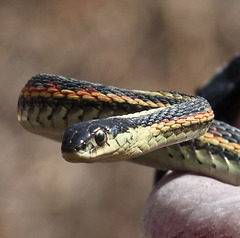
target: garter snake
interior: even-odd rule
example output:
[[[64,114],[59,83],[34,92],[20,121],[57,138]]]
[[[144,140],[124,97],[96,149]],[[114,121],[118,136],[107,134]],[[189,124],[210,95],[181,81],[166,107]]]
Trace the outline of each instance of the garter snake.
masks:
[[[40,74],[31,78],[20,93],[18,104],[18,119],[21,125],[29,131],[62,142],[62,155],[69,162],[107,162],[123,160],[127,160],[164,170],[188,171],[209,176],[233,185],[240,185],[240,130],[220,121],[213,120],[213,112],[207,101],[203,98],[173,92],[157,91],[156,92],[124,89],[47,74]]]

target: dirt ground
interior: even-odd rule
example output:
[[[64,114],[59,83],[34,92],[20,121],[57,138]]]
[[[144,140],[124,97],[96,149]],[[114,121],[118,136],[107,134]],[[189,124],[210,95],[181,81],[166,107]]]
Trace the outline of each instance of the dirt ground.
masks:
[[[119,237],[131,238],[138,236],[140,217],[144,203],[152,189],[153,169],[125,162],[106,164],[70,164],[61,158],[59,143],[29,133],[18,124],[16,110],[18,96],[23,86],[30,77],[38,73],[49,73],[131,89],[170,90],[193,94],[196,88],[202,86],[216,71],[217,67],[221,66],[238,52],[240,45],[240,21],[239,17],[240,1],[223,1],[217,0],[199,1],[184,0],[148,1],[127,0],[57,1],[8,1],[0,0],[0,78],[1,82],[0,105],[1,110],[0,125],[1,162],[0,173],[0,237],[6,238],[17,237],[22,238],[31,237],[40,238],[90,237],[94,238]]]

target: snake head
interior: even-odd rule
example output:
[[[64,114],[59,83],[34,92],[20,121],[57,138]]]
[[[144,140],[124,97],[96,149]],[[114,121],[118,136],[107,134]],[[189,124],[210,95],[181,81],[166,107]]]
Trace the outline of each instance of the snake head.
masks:
[[[84,123],[70,125],[67,129],[64,135],[62,145],[62,155],[67,161],[72,162],[84,162],[88,163],[100,161],[110,161],[113,154],[116,155],[122,148],[121,142],[118,137],[123,134],[128,133],[127,122],[116,123],[117,118],[106,118],[108,119],[95,120],[83,122]]]

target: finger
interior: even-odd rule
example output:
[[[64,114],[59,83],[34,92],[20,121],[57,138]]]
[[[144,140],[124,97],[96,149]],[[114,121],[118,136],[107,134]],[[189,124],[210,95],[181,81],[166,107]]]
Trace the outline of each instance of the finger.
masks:
[[[207,177],[180,173],[171,173],[158,183],[156,187],[149,197],[145,205],[141,220],[141,233],[140,237],[225,237],[240,237],[240,188],[220,182],[216,180]]]

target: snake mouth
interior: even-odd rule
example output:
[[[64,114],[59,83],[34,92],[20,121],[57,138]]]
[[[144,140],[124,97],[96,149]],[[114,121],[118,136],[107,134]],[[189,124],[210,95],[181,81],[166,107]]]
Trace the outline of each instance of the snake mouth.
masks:
[[[90,163],[89,156],[86,156],[87,152],[84,151],[85,147],[86,149],[86,145],[85,143],[81,143],[81,145],[68,144],[64,143],[63,143],[61,148],[62,154],[62,156],[66,161],[75,163],[77,162],[81,162]],[[85,157],[84,155],[85,153]]]
[[[62,146],[62,156],[66,161],[74,163],[84,162],[85,163],[90,163],[94,161],[89,160],[89,156],[87,152],[83,153],[80,152],[78,148],[70,147],[66,147]]]

